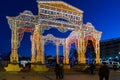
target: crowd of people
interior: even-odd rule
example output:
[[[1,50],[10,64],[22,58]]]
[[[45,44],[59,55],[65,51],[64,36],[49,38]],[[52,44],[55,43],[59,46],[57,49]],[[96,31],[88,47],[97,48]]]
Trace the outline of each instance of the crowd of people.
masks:
[[[109,76],[110,72],[109,68],[106,63],[102,63],[101,65],[100,63],[100,66],[98,70],[98,72],[99,80],[105,80],[103,79],[108,80],[109,80]],[[64,78],[64,68],[62,63],[57,63],[55,66],[55,67],[54,71],[56,76],[56,80],[63,80]],[[96,67],[94,63],[91,63],[89,66],[89,70],[90,74],[94,75],[95,73]],[[113,65],[113,70],[115,70],[116,72],[117,68],[116,65]]]
[[[99,70],[98,69],[99,80],[104,80],[102,79],[109,80],[109,73],[110,75],[109,67],[105,64],[107,63],[103,63],[102,65],[101,63]],[[63,80],[64,76],[64,73],[63,64],[56,64],[55,68],[54,72],[55,70],[56,80]],[[91,62],[89,69],[91,74],[94,74],[95,69],[95,65],[92,63]]]
[[[100,66],[99,71],[98,69],[99,80],[104,80],[102,79],[109,80],[109,72],[110,74],[109,67],[105,64],[107,63],[102,63]],[[91,62],[89,69],[91,74],[94,74],[95,69],[95,65],[92,63]]]

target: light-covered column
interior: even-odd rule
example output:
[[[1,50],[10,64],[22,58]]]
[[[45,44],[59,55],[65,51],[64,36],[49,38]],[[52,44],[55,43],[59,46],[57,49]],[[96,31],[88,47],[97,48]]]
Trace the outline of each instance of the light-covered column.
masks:
[[[44,49],[44,40],[41,41],[42,47],[41,45],[42,50],[41,57],[42,55],[41,60],[42,64],[45,64],[45,60]]]
[[[79,34],[78,47],[78,51],[77,49],[78,53],[78,60],[79,64],[85,64],[86,62],[85,56],[84,45],[84,38],[83,31],[80,31],[79,29]]]
[[[86,62],[85,52],[84,39],[82,39],[82,42],[81,47],[82,45],[81,52],[81,63],[85,64]]]
[[[59,45],[57,41],[56,44],[56,59],[57,61],[55,62],[59,63]]]
[[[31,35],[31,44],[32,42],[31,48],[32,46],[31,50],[32,54],[31,53],[32,58],[31,56],[31,62],[34,63],[35,61],[35,38],[33,36],[35,35]]]
[[[95,51],[96,55],[96,64],[100,64],[100,40],[98,38],[96,41],[96,47]]]
[[[63,60],[64,64],[69,64],[69,60],[68,56],[69,50],[69,46],[67,46],[67,39],[65,39],[64,50],[64,62]]]
[[[41,31],[41,26],[40,25],[36,25],[35,27],[36,37],[36,45],[37,53],[36,62],[38,62],[42,63],[41,57],[44,57],[40,54],[42,54],[42,50],[41,41],[41,34],[42,36]]]
[[[65,39],[64,44],[64,62],[63,60],[64,64],[64,69],[66,70],[70,70],[69,58],[68,58],[70,47],[68,44],[68,39]]]
[[[81,61],[81,52],[82,54],[81,49],[82,51],[80,44],[81,46],[81,40],[79,38],[78,42],[78,46],[77,50],[78,56],[78,62],[80,65]]]
[[[64,43],[63,48],[63,52],[64,56],[63,63],[66,64],[66,43]]]
[[[12,48],[10,58],[10,62],[15,63],[13,62],[18,62],[18,57],[17,48],[18,50],[17,43],[18,43],[17,36],[17,28],[16,23],[15,21],[13,26],[12,24],[12,40],[11,45],[12,43]]]

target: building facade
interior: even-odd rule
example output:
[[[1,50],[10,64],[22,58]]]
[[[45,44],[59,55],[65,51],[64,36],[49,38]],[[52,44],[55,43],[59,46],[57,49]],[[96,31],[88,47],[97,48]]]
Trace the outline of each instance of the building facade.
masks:
[[[100,44],[100,50],[101,56],[100,54],[101,58],[108,58],[106,59],[110,58],[108,59],[115,58],[119,58],[120,56],[120,38],[114,38],[116,39],[112,39],[101,41]]]

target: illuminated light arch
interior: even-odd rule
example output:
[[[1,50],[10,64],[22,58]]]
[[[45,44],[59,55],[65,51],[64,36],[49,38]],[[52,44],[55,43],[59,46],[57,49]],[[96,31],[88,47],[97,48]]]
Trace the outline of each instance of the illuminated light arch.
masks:
[[[18,34],[17,33],[18,39],[18,48],[20,45],[20,43],[23,38],[24,34],[24,32],[31,32],[31,35],[34,31],[34,29],[29,27],[27,27],[23,26],[25,27],[20,27],[17,32]]]
[[[75,43],[76,48],[78,49],[78,40],[79,36],[78,38],[78,33],[74,31],[73,31],[67,39],[68,39],[68,44],[67,45],[70,50],[70,48],[72,43]]]
[[[44,57],[44,43],[49,40],[52,40],[56,45],[57,52],[56,53],[57,57],[59,54],[59,45],[62,44],[64,48],[64,64],[69,64],[68,53],[69,55],[69,48],[72,43],[75,43],[78,53],[79,56],[78,57],[79,64],[84,63],[85,65],[85,51],[87,43],[88,38],[89,39],[93,41],[94,49],[95,47],[96,59],[97,60],[96,63],[99,64],[100,62],[100,54],[99,43],[102,32],[97,31],[91,23],[83,24],[83,11],[76,8],[62,1],[53,1],[41,0],[37,0],[38,4],[38,15],[33,15],[31,11],[29,11],[25,10],[24,12],[19,15],[15,17],[7,17],[10,28],[11,28],[12,34],[11,42],[12,46],[11,51],[10,62],[17,62],[19,61],[18,56],[17,49],[18,51],[18,45],[20,45],[20,43],[23,37],[25,31],[28,31],[32,33],[31,36],[31,45],[32,43],[31,50],[31,55],[32,53],[31,62],[34,63],[38,63],[45,64]],[[52,35],[43,36],[42,33],[46,30],[51,29],[49,28],[53,27],[57,28],[60,32],[64,32],[68,30],[70,30],[72,31],[70,35],[66,38],[56,38]],[[64,20],[56,20],[59,18],[66,19]],[[37,54],[36,58],[35,56],[35,50]],[[57,62],[59,63],[58,60]]]
[[[75,43],[75,47],[78,48],[78,39],[75,38],[75,39],[70,40],[69,44],[68,42],[68,47],[71,47],[71,44]]]
[[[87,36],[84,38],[85,44],[85,52],[88,44],[88,40],[91,40],[93,45],[94,49],[96,49],[96,44],[95,46],[96,42],[95,38],[92,37],[94,36]]]

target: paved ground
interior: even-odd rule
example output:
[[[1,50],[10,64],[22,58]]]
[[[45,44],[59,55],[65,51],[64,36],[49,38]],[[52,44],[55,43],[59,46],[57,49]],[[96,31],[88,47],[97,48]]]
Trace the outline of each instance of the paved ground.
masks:
[[[42,72],[0,72],[0,80],[56,80],[55,77],[54,72],[40,73]],[[64,80],[99,80],[98,77],[97,71],[95,75],[92,75],[88,73],[76,72],[65,72],[64,77],[65,75]],[[112,69],[110,75],[110,80],[120,80],[120,72],[114,72]]]

